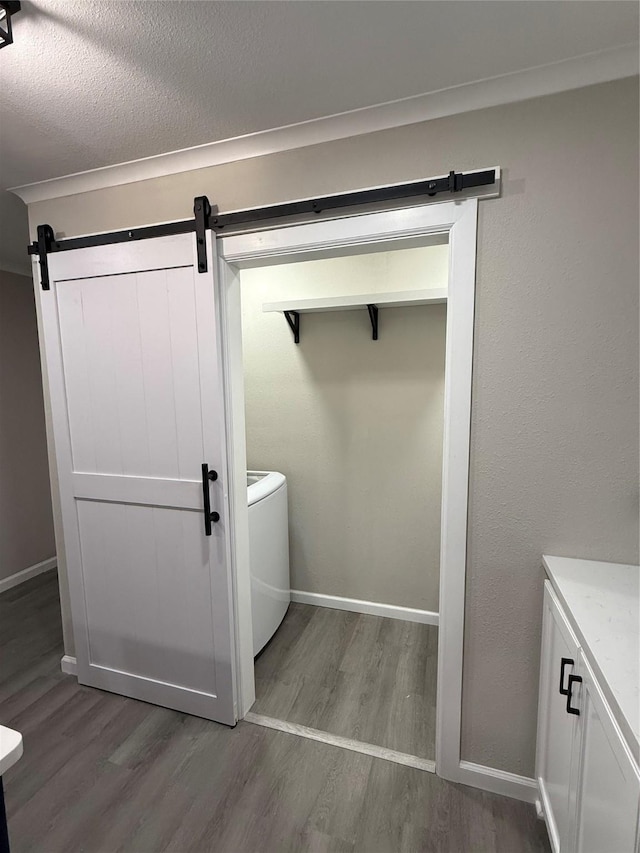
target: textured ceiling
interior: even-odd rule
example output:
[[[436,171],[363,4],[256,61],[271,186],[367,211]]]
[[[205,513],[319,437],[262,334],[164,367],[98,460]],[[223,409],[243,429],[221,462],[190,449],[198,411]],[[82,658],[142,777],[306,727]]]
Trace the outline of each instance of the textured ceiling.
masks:
[[[625,44],[638,39],[638,5],[634,2],[417,2],[269,2],[260,2],[84,0],[25,0],[22,11],[14,20],[15,43],[0,52],[0,189],[394,100]],[[0,263],[24,263],[23,226],[20,204],[0,196],[2,227]]]

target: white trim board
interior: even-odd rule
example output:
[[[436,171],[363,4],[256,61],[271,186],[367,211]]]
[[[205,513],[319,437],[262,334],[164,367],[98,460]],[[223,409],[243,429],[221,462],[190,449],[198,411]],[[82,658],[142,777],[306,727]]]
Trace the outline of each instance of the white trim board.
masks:
[[[250,723],[319,742],[332,746],[345,749],[431,773],[435,773],[435,762],[432,760],[393,750],[383,747],[332,734],[302,725],[288,722],[250,712],[245,715],[244,720]]]
[[[77,676],[77,660],[75,656],[65,655],[61,659],[61,669],[63,673],[70,675]]]
[[[40,574],[55,568],[57,564],[57,558],[54,556],[43,561],[28,567],[9,576],[0,580],[0,594]]]
[[[465,761],[460,761],[459,773],[455,781],[464,784],[490,792],[534,804],[539,795],[538,786],[534,779],[516,774]]]
[[[334,609],[378,616],[425,624],[438,625],[439,615],[435,612],[369,601],[295,590],[291,590],[291,598],[293,602]]]
[[[638,47],[635,42],[622,46],[414,96],[282,127],[269,129],[246,135],[21,186],[9,189],[27,204],[141,181],[300,148],[519,101],[638,75]]]

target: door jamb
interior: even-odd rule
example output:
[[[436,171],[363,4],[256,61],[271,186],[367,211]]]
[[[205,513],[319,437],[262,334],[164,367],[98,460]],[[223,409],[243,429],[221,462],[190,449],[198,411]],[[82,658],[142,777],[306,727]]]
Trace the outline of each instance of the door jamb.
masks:
[[[477,220],[477,198],[456,202],[443,202],[387,211],[218,238],[222,344],[224,355],[225,403],[230,487],[232,562],[236,635],[238,718],[244,717],[255,700],[251,618],[248,515],[245,487],[246,469],[241,313],[239,271],[244,268],[329,256],[334,250],[398,241],[401,248],[403,238],[449,234],[449,283],[446,344],[443,457],[438,666],[436,726],[436,773],[444,778],[461,782],[464,774],[460,767],[463,645],[467,538],[468,500]]]

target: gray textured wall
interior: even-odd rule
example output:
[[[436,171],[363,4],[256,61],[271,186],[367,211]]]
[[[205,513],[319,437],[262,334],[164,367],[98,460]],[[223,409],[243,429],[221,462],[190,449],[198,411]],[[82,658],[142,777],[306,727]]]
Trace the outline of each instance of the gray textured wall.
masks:
[[[0,580],[55,555],[52,512],[49,486],[43,398],[32,278],[0,270]]]
[[[544,552],[626,562],[638,561],[638,78],[630,79],[208,169],[31,205],[29,223],[47,222],[68,235],[142,224],[174,218],[189,218],[194,196],[206,193],[222,211],[446,173],[452,166],[460,170],[499,165],[505,169],[502,197],[479,204],[477,303],[473,392],[471,482],[463,696],[463,759],[518,773],[533,774],[542,593],[541,556]]]

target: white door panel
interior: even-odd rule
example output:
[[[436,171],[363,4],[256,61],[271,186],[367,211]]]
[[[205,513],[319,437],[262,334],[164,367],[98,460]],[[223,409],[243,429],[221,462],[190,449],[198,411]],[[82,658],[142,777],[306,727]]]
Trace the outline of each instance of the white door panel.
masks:
[[[203,459],[202,414],[197,338],[196,297],[192,268],[149,271],[135,275],[113,276],[65,282],[56,287],[74,471],[179,478],[187,477]]]
[[[209,273],[197,273],[194,234],[50,254],[50,291],[40,293],[76,645],[79,679],[84,683],[229,723],[235,723],[232,622],[222,376],[215,288],[215,240],[207,234]],[[220,521],[205,537],[201,465],[206,462],[220,477],[208,485],[212,509],[220,513]]]
[[[93,663],[195,690],[215,691],[215,671],[212,661],[215,650],[213,631],[212,594],[208,547],[203,540],[201,512],[178,512],[165,508],[86,501],[77,502],[82,551],[89,646]]]

